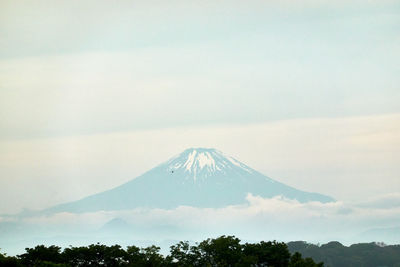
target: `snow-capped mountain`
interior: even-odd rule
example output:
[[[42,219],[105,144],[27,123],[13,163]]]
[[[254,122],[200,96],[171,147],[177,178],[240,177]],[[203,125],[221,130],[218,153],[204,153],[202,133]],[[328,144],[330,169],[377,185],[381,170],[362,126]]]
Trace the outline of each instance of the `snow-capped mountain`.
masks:
[[[164,166],[166,172],[183,178],[182,182],[204,183],[205,182],[212,177],[217,177],[221,175],[233,178],[234,177],[240,175],[253,173],[252,169],[233,158],[225,155],[221,152],[214,149],[195,148],[197,149],[188,149],[179,155],[171,159],[161,166]]]
[[[296,199],[301,202],[313,201],[328,202],[334,200],[329,196],[301,191],[274,180],[262,174],[233,158],[226,155],[216,149],[191,148],[150,170],[142,175],[128,182],[110,190],[84,198],[78,201],[62,204],[46,210],[46,212],[58,212],[62,211],[81,212],[104,210],[117,210],[143,207],[156,208],[173,208],[178,206],[213,207],[220,207],[245,203],[245,198],[249,193],[263,197],[272,197],[280,195],[287,198]]]

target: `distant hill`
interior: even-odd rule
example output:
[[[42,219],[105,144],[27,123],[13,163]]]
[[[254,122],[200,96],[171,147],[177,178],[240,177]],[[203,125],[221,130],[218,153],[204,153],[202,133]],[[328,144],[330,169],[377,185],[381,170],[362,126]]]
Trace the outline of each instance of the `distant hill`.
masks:
[[[357,236],[357,239],[361,241],[361,242],[365,242],[373,240],[385,240],[385,242],[391,243],[395,243],[399,242],[400,238],[400,227],[389,227],[385,228],[373,228],[363,232]]]
[[[331,197],[320,194],[301,191],[272,179],[262,174],[233,158],[225,155],[214,149],[192,148],[184,151],[180,154],[152,169],[140,176],[122,185],[107,191],[87,197],[77,201],[59,205],[46,210],[46,212],[84,212],[104,210],[116,210],[131,209],[140,207],[157,208],[173,208],[181,205],[200,207],[220,207],[245,203],[245,199],[248,193],[267,198],[277,196],[293,199],[303,202],[313,201],[326,202],[335,201]]]
[[[377,243],[366,243],[354,244],[348,247],[344,246],[340,243],[335,241],[319,246],[307,243],[303,241],[296,241],[287,243],[289,251],[292,253],[299,252],[305,257],[310,257],[319,262],[324,262],[326,267],[353,267],[357,266],[370,267],[400,267],[400,245],[391,245],[387,246]]]

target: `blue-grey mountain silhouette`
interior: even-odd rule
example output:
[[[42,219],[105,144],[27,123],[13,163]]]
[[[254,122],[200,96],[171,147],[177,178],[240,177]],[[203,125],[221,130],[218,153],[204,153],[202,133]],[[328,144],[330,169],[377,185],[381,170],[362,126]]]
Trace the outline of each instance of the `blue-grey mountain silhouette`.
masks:
[[[320,194],[301,191],[272,179],[262,174],[233,158],[225,155],[216,149],[192,148],[184,151],[180,154],[150,170],[142,175],[113,189],[89,196],[80,200],[55,206],[45,212],[59,212],[63,211],[74,212],[84,212],[104,210],[120,210],[138,208],[174,208],[180,206],[209,207],[214,208],[245,203],[248,193],[266,198],[281,196],[291,199],[295,199],[301,202],[316,201],[324,203],[334,201],[331,197]]]

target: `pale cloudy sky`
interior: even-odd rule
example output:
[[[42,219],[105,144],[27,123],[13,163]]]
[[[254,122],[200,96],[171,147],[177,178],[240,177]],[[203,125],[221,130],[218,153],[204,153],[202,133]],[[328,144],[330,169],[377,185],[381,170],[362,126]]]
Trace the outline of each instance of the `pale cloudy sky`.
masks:
[[[11,212],[27,208],[42,208],[104,190],[131,179],[188,147],[215,147],[273,178],[301,189],[328,194],[340,200],[357,200],[400,192],[400,48],[400,3],[396,1],[295,1],[253,1],[0,1],[0,169],[0,212]]]

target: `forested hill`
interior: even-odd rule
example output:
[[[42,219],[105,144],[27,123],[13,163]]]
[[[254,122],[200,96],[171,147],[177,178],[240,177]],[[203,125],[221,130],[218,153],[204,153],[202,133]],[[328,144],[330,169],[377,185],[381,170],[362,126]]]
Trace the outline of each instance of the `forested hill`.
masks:
[[[354,244],[348,247],[338,242],[332,242],[319,246],[300,241],[287,243],[290,253],[300,252],[305,257],[312,257],[316,262],[323,261],[326,267],[352,267],[356,266],[371,267],[400,267],[400,245],[387,245],[376,243],[366,243]]]

